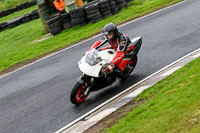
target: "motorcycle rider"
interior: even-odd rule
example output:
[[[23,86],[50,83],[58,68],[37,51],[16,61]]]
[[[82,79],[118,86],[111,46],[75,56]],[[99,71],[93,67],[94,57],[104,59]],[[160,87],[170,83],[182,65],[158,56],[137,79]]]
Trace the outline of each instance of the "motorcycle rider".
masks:
[[[127,55],[132,51],[134,47],[130,39],[127,35],[120,32],[119,32],[117,27],[112,23],[109,23],[105,25],[103,29],[104,38],[95,42],[91,48],[90,50],[94,48],[98,49],[100,47],[104,44],[108,42],[111,45],[106,47],[105,47],[99,50],[112,49],[113,49],[117,52],[116,55],[111,62],[109,66],[107,66],[104,70],[104,72],[109,73],[113,72],[114,69],[118,74],[118,76],[121,77],[126,73],[128,69],[128,65],[127,65],[129,60],[130,60]]]

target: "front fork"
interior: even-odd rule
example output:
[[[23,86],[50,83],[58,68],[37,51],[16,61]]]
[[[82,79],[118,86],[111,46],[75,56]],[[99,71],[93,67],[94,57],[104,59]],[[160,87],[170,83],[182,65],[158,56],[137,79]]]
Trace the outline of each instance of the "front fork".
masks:
[[[79,77],[78,81],[80,84],[84,84],[84,88],[83,86],[84,90],[84,94],[85,96],[88,92],[89,91],[90,91],[94,83],[94,78],[92,77],[90,77],[83,73],[81,77]]]

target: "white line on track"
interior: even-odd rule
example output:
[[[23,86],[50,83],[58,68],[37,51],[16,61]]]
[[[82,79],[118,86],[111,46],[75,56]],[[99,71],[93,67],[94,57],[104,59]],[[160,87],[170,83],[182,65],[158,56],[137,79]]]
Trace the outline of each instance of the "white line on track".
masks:
[[[178,66],[176,67],[175,67],[169,70],[160,76],[165,77],[171,74],[180,68],[182,67]]]
[[[130,97],[134,98],[135,97],[139,95],[137,94],[139,94],[148,88],[152,86],[150,85],[146,85],[148,86],[143,86],[137,89],[130,93],[126,96],[124,97]]]

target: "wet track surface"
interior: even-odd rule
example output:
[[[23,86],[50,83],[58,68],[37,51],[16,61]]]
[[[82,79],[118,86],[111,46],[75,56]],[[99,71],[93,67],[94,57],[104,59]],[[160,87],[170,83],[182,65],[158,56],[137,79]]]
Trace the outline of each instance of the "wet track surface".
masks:
[[[79,106],[72,105],[69,98],[71,90],[77,79],[81,74],[78,68],[77,63],[85,51],[87,51],[94,42],[102,36],[100,36],[84,42],[76,46],[27,67],[21,70],[4,77],[0,78],[0,133],[29,133],[51,133],[58,130],[89,111],[108,99],[122,91],[133,84],[141,80],[176,60],[193,51],[200,47],[200,1],[196,0],[189,0],[189,1],[165,10],[128,24],[119,28],[120,31],[125,33],[131,38],[138,36],[143,36],[143,44],[138,56],[138,63],[132,75],[125,82],[117,82],[111,86],[97,92],[91,93],[84,103]]]

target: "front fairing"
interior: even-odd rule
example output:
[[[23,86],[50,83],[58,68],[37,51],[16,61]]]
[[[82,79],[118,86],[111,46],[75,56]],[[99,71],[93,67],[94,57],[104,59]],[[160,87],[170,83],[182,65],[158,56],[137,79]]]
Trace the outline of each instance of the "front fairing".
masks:
[[[102,51],[98,51],[94,49],[95,50],[92,50],[83,57],[78,63],[79,69],[84,73],[87,75],[94,77],[98,77],[100,76],[99,74],[101,70],[104,65],[111,62],[114,57],[115,57],[116,53],[113,49],[104,50]]]

